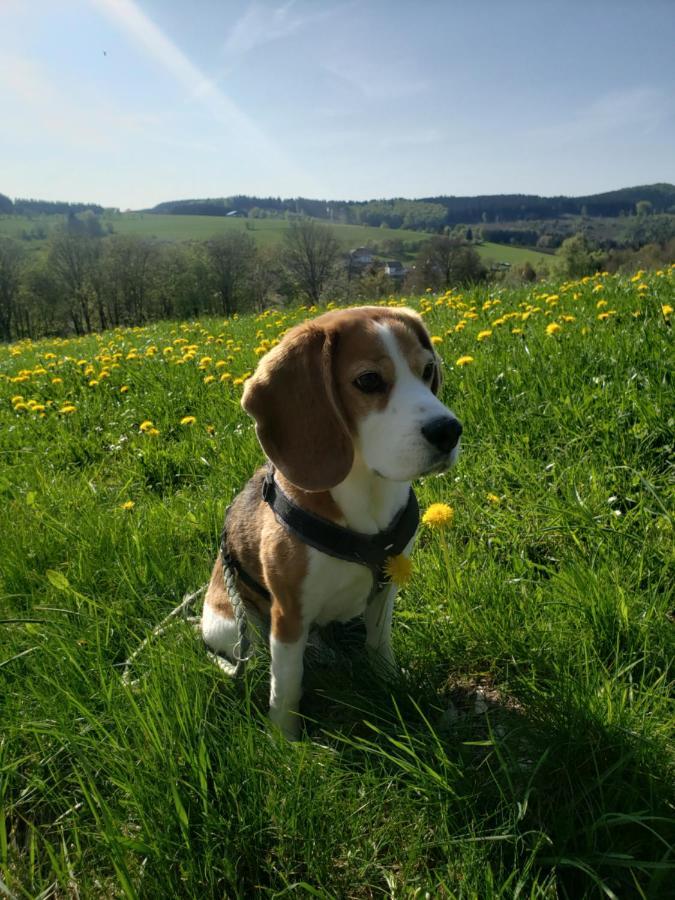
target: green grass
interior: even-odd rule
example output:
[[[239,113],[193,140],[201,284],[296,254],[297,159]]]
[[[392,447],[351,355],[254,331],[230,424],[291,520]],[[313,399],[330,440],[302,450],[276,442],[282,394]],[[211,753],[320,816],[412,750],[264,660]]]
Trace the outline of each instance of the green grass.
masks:
[[[167,241],[204,241],[216,236],[246,229],[259,246],[273,246],[279,244],[289,224],[285,219],[260,219],[252,220],[211,216],[194,216],[128,212],[103,217],[104,224],[110,224],[116,234],[131,235]],[[380,243],[387,239],[403,241],[404,246],[431,238],[428,233],[402,229],[382,229],[365,226],[336,224],[331,226],[344,251],[373,242]],[[543,264],[550,268],[552,256],[532,250],[490,243],[486,243],[476,248],[484,259],[496,262],[508,262],[515,266],[528,260],[535,266]],[[24,230],[29,231],[36,225],[41,225],[48,233],[65,221],[61,215],[44,215],[35,217],[15,216],[0,216],[0,233],[18,239]],[[47,240],[34,240],[24,244],[30,250],[44,249]],[[403,258],[411,262],[416,252],[406,248]]]
[[[313,667],[305,678],[305,738],[289,746],[266,726],[267,660],[255,660],[242,683],[233,683],[213,667],[187,626],[178,625],[137,659],[138,689],[123,686],[119,666],[181,597],[208,579],[225,507],[262,458],[252,427],[239,405],[240,379],[256,364],[255,348],[307,314],[304,309],[228,321],[156,325],[83,338],[0,347],[0,876],[14,897],[405,897],[502,898],[665,897],[673,877],[672,784],[673,533],[672,512],[673,407],[671,318],[673,270],[637,281],[608,277],[518,291],[488,289],[409,301],[422,310],[445,363],[443,397],[464,422],[464,452],[455,470],[416,485],[421,506],[444,501],[456,510],[452,527],[441,533],[422,530],[414,554],[414,578],[397,600],[393,643],[403,671],[393,689],[376,682],[359,653],[336,669]],[[144,420],[152,420],[160,434],[141,433]]]

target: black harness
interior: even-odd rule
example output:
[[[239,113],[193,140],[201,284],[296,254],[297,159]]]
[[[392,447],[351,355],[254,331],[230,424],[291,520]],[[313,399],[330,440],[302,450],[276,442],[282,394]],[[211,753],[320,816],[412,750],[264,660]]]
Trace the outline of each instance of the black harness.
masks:
[[[274,477],[274,468],[270,466],[262,485],[262,498],[272,509],[277,520],[292,534],[304,543],[330,556],[367,567],[373,575],[373,590],[370,596],[390,581],[384,570],[387,559],[402,552],[416,533],[419,523],[419,509],[414,490],[410,489],[407,503],[397,514],[387,529],[371,535],[356,532],[305,510],[295,504],[283,491]],[[221,541],[222,560],[233,569],[243,584],[266,600],[271,601],[270,592],[247,573],[227,549],[227,515]]]

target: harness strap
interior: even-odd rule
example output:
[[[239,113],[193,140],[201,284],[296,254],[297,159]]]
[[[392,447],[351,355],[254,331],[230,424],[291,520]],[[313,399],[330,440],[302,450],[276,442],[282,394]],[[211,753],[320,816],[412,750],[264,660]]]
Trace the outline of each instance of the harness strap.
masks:
[[[252,577],[241,565],[237,559],[227,550],[225,530],[221,542],[221,555],[223,563],[231,568],[237,575],[243,584],[269,602],[271,601],[271,595],[269,591]]]
[[[382,580],[383,569],[387,559],[402,552],[416,533],[419,523],[419,509],[415,494],[411,487],[406,506],[401,509],[387,529],[371,535],[351,530],[299,507],[284,493],[274,477],[274,471],[271,466],[263,482],[262,497],[272,509],[278,521],[303,542],[333,557],[367,566],[378,580]]]
[[[270,465],[262,486],[262,498],[270,506],[279,522],[302,542],[332,557],[363,565],[370,569],[374,579],[372,597],[378,588],[388,581],[384,569],[387,559],[402,552],[416,533],[419,523],[419,508],[414,491],[410,489],[407,504],[397,514],[388,528],[372,535],[353,531],[299,507],[284,493],[274,477],[274,468]],[[223,566],[234,572],[244,585],[267,601],[271,601],[271,593],[253,578],[227,548],[225,529],[221,541],[221,551]]]

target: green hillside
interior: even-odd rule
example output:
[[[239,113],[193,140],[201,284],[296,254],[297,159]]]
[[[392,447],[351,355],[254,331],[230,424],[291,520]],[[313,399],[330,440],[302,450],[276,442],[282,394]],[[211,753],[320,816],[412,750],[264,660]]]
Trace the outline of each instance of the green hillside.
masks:
[[[238,218],[161,214],[142,212],[104,214],[101,219],[104,227],[110,226],[114,234],[133,235],[167,241],[202,241],[224,233],[247,230],[259,246],[271,246],[279,243],[288,227],[288,220],[275,218],[253,220]],[[403,229],[378,228],[361,225],[332,224],[332,228],[341,246],[346,250],[371,243],[381,244],[388,240],[402,241],[404,246],[403,259],[412,259],[420,242],[431,237],[430,233]],[[17,215],[0,216],[0,233],[19,240],[23,234],[38,235],[22,242],[28,251],[43,249],[50,233],[66,221],[63,215],[42,214],[33,216]],[[551,256],[537,251],[486,242],[476,248],[481,256],[492,261],[519,264],[529,259],[535,266],[551,262]]]

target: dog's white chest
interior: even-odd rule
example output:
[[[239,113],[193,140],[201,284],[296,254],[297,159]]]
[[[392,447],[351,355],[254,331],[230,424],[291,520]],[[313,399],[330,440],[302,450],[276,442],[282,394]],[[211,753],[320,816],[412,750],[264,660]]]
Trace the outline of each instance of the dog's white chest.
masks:
[[[344,561],[331,557],[312,548],[308,548],[308,570],[302,588],[302,607],[304,623],[308,626],[315,623],[323,626],[333,621],[344,622],[363,614],[373,585],[372,574],[368,568],[359,564]]]

